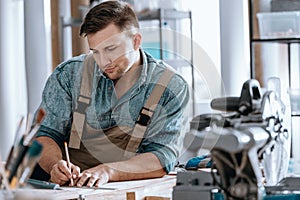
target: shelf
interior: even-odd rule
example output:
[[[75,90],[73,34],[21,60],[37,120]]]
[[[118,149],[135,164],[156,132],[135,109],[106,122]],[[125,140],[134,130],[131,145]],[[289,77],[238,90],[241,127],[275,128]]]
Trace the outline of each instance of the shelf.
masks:
[[[154,10],[148,10],[137,14],[138,18],[140,21],[157,20],[164,19],[175,20],[187,18],[191,18],[191,11],[180,11],[172,9],[156,9]]]
[[[172,9],[156,9],[154,10],[148,10],[141,13],[138,13],[137,16],[140,22],[141,21],[159,20],[163,19],[170,20],[189,19],[191,18],[191,11],[180,11]],[[63,27],[72,26],[80,26],[82,22],[82,19],[78,18],[62,18],[62,23]]]
[[[261,72],[263,64],[255,61],[256,57],[255,52],[256,45],[260,43],[262,44],[273,43],[282,44],[286,45],[287,49],[287,70],[288,76],[286,82],[288,86],[292,86],[292,65],[292,58],[291,54],[292,48],[292,44],[300,43],[300,36],[296,33],[300,32],[300,31],[295,31],[287,35],[283,35],[283,33],[288,33],[288,29],[289,27],[292,31],[295,26],[291,22],[297,21],[294,15],[283,15],[281,14],[279,18],[274,16],[271,18],[268,17],[270,13],[283,12],[289,11],[293,10],[291,5],[279,6],[280,1],[258,0],[248,0],[249,12],[249,25],[250,47],[250,68],[251,78],[256,78],[256,75],[263,76]],[[264,21],[258,22],[257,13],[266,13]],[[270,35],[265,35],[270,32],[274,34]],[[282,24],[286,26],[280,26],[276,23]],[[263,58],[258,56],[258,60]],[[255,73],[258,68],[258,74]],[[260,32],[260,29],[265,30]],[[269,47],[272,48],[279,48],[277,47]],[[264,79],[260,76],[261,80]],[[284,0],[281,1],[281,3],[285,1]],[[259,18],[262,20],[264,18]],[[259,66],[256,65],[259,63]],[[268,30],[272,30],[271,32]]]
[[[192,89],[194,92],[195,84],[194,76],[193,55],[193,45],[192,22],[192,16],[191,11],[181,11],[174,9],[156,9],[152,10],[148,10],[141,12],[137,13],[137,18],[138,16],[139,21],[151,21],[156,20],[159,22],[158,26],[159,30],[158,31],[159,35],[158,39],[159,45],[159,59],[163,60],[168,64],[173,67],[177,70],[184,67],[190,67],[191,71],[191,80],[192,78],[191,85]],[[163,43],[166,39],[163,33],[165,29],[163,27],[166,19],[167,20],[173,20],[175,24],[177,19],[178,20],[185,20],[183,19],[187,19],[189,20],[190,28],[190,45],[191,57],[189,60],[179,59],[171,59],[171,60],[166,58],[167,53],[163,51],[163,47],[164,47]],[[193,92],[192,94],[193,108],[193,114],[194,116],[195,106],[195,97]],[[176,26],[172,28],[177,32],[177,26]],[[175,43],[178,42],[175,37]]]
[[[296,37],[298,38],[279,38],[263,39],[252,39],[252,42],[267,42],[282,43],[286,43],[284,44],[293,43],[300,43],[300,38]]]

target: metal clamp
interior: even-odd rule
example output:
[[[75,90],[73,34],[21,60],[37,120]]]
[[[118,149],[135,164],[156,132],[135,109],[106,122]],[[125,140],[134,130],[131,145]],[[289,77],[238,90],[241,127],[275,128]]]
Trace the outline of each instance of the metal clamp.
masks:
[[[154,111],[144,107],[141,110],[141,111],[136,122],[137,123],[143,126],[148,126],[151,122],[151,118],[152,114],[151,116],[144,113],[143,110],[147,111],[145,112],[149,112],[153,113]]]
[[[80,95],[79,94],[77,108],[76,107],[76,112],[83,113],[85,113],[87,108],[90,104],[91,98]]]

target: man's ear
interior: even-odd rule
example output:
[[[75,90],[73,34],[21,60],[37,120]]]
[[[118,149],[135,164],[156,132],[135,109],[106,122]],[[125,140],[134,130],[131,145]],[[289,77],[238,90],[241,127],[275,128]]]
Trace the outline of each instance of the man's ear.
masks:
[[[138,50],[139,49],[142,42],[142,37],[140,33],[136,33],[133,38],[134,48],[134,50]]]

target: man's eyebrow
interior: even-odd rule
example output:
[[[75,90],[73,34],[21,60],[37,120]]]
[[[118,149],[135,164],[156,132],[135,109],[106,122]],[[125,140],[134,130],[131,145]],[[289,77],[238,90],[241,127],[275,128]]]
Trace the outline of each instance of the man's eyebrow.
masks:
[[[116,46],[116,44],[110,44],[104,47],[106,49]]]

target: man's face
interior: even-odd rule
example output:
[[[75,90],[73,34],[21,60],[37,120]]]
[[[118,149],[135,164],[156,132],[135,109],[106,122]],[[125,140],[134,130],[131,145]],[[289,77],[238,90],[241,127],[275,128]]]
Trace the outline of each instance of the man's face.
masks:
[[[94,34],[87,35],[87,37],[90,49],[93,51],[93,55],[96,61],[100,68],[109,79],[115,80],[119,79],[123,75],[137,62],[137,53],[139,45],[136,44],[136,33],[135,35],[120,31],[118,27],[113,24],[109,24],[105,29],[101,30]]]

